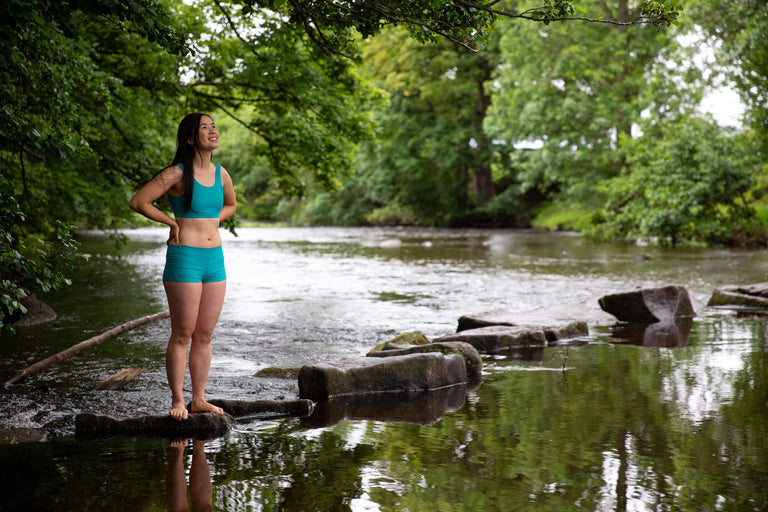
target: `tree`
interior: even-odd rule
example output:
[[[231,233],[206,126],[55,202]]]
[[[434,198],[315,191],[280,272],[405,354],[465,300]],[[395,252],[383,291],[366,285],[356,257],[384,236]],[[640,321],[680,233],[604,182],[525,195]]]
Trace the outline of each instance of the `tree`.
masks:
[[[650,78],[660,61],[671,59],[672,34],[647,27],[612,26],[608,29],[592,24],[551,24],[546,26],[505,23],[500,29],[503,65],[497,77],[494,99],[487,122],[487,128],[494,138],[506,141],[508,147],[518,149],[511,153],[519,181],[523,190],[537,189],[565,201],[590,202],[594,196],[594,186],[602,180],[617,175],[624,164],[617,148],[620,137],[631,134],[633,125],[640,121],[642,112],[648,108],[663,108],[678,91],[670,83],[654,85]],[[585,2],[588,8],[597,9],[608,18],[627,22],[639,16],[640,7],[633,8],[627,0]],[[662,82],[669,73],[653,75],[653,82]]]
[[[498,49],[491,34],[481,53],[476,54],[446,42],[421,44],[411,40],[404,31],[392,30],[373,38],[365,47],[365,72],[388,93],[388,105],[376,111],[377,135],[360,162],[358,178],[366,184],[367,196],[380,204],[411,211],[420,223],[446,225],[452,220],[487,202],[495,193],[491,172],[493,147],[483,128],[483,120],[491,100],[485,86],[497,64]]]
[[[244,0],[246,13],[260,9],[282,9],[290,16],[291,22],[303,27],[316,45],[329,52],[349,55],[344,51],[356,38],[358,34],[365,38],[377,34],[386,26],[405,26],[416,39],[422,42],[446,39],[469,50],[474,50],[471,45],[483,31],[499,18],[516,18],[548,23],[555,21],[578,20],[622,25],[651,24],[661,27],[674,23],[679,13],[679,8],[674,1],[646,0],[627,17],[620,19],[602,16],[592,18],[576,15],[576,9],[570,0],[542,0],[532,7],[517,11],[506,9],[506,4],[493,0],[478,1],[460,0],[432,0],[425,2],[414,2],[410,0],[389,0],[384,3],[378,1],[364,0],[337,2],[333,0]]]
[[[747,120],[761,140],[761,152],[768,153],[768,111],[765,107],[768,102],[768,49],[765,43],[768,32],[768,20],[766,3],[758,0],[744,0],[737,2],[723,2],[711,0],[703,0],[692,4],[689,14],[693,21],[714,42],[721,66],[737,89],[748,110]]]
[[[311,42],[303,27],[287,22],[283,14],[239,9],[215,1],[200,3],[206,18],[212,21],[207,39],[198,42],[199,51],[187,65],[193,74],[189,83],[190,92],[196,100],[234,119],[254,134],[247,149],[254,160],[268,165],[279,187],[288,194],[303,195],[307,180],[315,180],[327,189],[336,189],[338,176],[348,172],[351,153],[358,142],[370,134],[371,127],[366,108],[373,91],[354,75],[350,60],[339,55],[325,53]],[[258,25],[258,31],[251,30],[254,25]]]
[[[741,246],[764,242],[764,229],[760,227],[747,198],[748,193],[760,168],[750,133],[724,134],[714,121],[691,115],[684,115],[655,126],[645,123],[642,137],[632,139],[627,137],[621,140],[627,164],[622,174],[602,183],[600,187],[608,197],[602,220],[591,234],[611,239],[657,238],[663,243],[675,244],[683,240],[697,240],[713,243]]]
[[[129,215],[124,207],[132,188],[168,162],[169,138],[182,111],[215,107],[245,123],[256,134],[255,151],[260,162],[268,162],[285,189],[301,192],[304,178],[313,177],[329,188],[349,167],[349,156],[370,125],[360,109],[369,92],[350,70],[351,59],[358,58],[357,39],[378,33],[386,25],[405,25],[417,39],[427,41],[443,36],[467,48],[497,16],[517,16],[543,22],[573,17],[571,1],[545,0],[541,8],[515,13],[496,10],[496,4],[449,0],[414,2],[408,0],[347,2],[304,0],[203,0],[193,5],[165,0],[65,0],[9,0],[0,5],[0,120],[5,128],[0,153],[4,177],[2,203],[16,202],[23,225],[10,225],[10,251],[3,251],[3,282],[14,282],[0,291],[10,308],[17,308],[19,277],[54,263],[54,257],[41,267],[32,252],[18,251],[33,237],[55,252],[56,236],[56,221],[100,227],[114,226]],[[678,10],[674,3],[649,1],[632,23],[669,24]],[[240,116],[244,105],[253,107],[248,117]]]
[[[184,53],[184,40],[170,28],[167,12],[158,4],[141,0],[129,2],[21,2],[12,0],[0,6],[0,79],[4,84],[0,94],[0,118],[7,129],[0,147],[0,161],[3,169],[0,181],[0,201],[6,206],[0,245],[2,326],[6,326],[23,310],[19,299],[30,293],[54,290],[68,283],[66,276],[77,246],[72,237],[70,224],[82,221],[106,227],[120,203],[123,209],[131,178],[140,174],[153,152],[152,125],[165,124],[164,91],[173,91],[176,82],[163,80],[176,75],[177,63],[172,55]]]

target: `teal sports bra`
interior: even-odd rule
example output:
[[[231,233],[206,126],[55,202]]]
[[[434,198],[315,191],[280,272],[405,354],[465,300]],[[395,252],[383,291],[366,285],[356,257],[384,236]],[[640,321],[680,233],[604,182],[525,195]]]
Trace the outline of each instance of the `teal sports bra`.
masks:
[[[184,195],[176,196],[168,194],[169,199],[175,218],[219,218],[220,212],[223,207],[224,202],[223,187],[221,177],[220,165],[216,163],[215,183],[209,187],[201,185],[196,179],[193,179],[193,193],[189,211],[184,211]],[[184,169],[182,164],[176,163],[180,168]]]

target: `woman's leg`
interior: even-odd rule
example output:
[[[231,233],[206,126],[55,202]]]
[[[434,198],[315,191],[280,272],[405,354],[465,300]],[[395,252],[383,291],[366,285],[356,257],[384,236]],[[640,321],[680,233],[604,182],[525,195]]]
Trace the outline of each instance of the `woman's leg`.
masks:
[[[192,283],[164,281],[164,285],[168,301],[171,321],[171,334],[166,353],[166,366],[167,376],[172,395],[172,407],[169,414],[175,419],[180,420],[186,419],[188,415],[183,394],[183,387],[186,370],[188,345],[197,325],[202,293],[202,283]]]
[[[211,339],[223,305],[226,287],[226,280],[208,283],[203,283],[197,318],[197,323],[191,338],[191,346],[189,356],[189,362],[192,387],[192,395],[191,412],[215,412],[223,415],[222,409],[209,403],[205,399],[205,390],[211,362]]]

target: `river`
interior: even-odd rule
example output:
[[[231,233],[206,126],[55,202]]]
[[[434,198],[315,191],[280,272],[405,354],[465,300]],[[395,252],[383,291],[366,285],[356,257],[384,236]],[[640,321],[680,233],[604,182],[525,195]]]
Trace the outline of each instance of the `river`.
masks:
[[[449,399],[450,408],[418,418],[375,417],[242,420],[231,434],[208,442],[172,443],[168,440],[119,437],[87,441],[74,439],[74,416],[82,411],[121,416],[166,413],[169,403],[163,360],[169,321],[152,323],[103,343],[0,392],[0,429],[25,428],[46,431],[48,441],[0,446],[0,460],[5,473],[0,511],[169,510],[179,504],[209,502],[216,511],[364,511],[563,510],[637,511],[766,510],[768,506],[768,349],[764,319],[705,307],[715,286],[767,281],[765,252],[698,247],[645,247],[594,243],[572,234],[508,230],[461,230],[402,228],[239,228],[237,237],[223,233],[228,276],[227,297],[215,337],[208,397],[246,399],[296,399],[296,381],[253,377],[259,369],[332,362],[358,356],[398,334],[419,329],[430,338],[455,332],[459,316],[501,308],[521,312],[573,303],[596,309],[598,297],[639,287],[679,284],[687,288],[697,313],[687,341],[676,348],[650,348],[622,342],[608,326],[593,326],[582,343],[485,359],[482,385]],[[59,313],[55,321],[18,329],[17,336],[0,338],[3,383],[30,364],[124,322],[166,309],[161,277],[166,231],[149,228],[125,231],[128,242],[118,247],[106,233],[81,233],[82,250],[89,257],[77,264],[70,288],[41,297]],[[144,372],[122,391],[95,391],[92,386],[123,368],[139,368]]]

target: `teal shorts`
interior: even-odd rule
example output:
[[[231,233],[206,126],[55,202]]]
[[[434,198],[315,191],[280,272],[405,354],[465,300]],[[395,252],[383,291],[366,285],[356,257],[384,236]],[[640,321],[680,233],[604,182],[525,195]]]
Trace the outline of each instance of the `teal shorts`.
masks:
[[[170,244],[167,247],[165,268],[163,274],[163,281],[195,283],[199,282],[206,283],[217,282],[226,280],[226,274],[222,247],[205,248]]]

